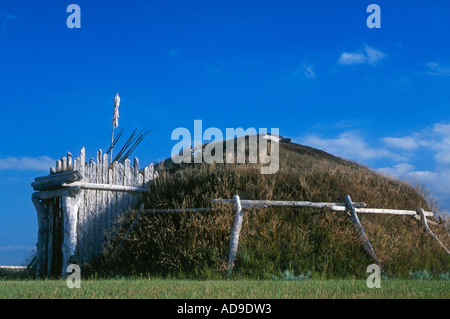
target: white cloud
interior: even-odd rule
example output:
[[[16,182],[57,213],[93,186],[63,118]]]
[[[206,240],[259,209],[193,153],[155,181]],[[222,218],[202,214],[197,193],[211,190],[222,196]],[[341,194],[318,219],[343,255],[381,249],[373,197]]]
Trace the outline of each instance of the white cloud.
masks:
[[[29,157],[9,157],[0,159],[0,170],[35,170],[40,171],[49,170],[50,167],[54,165],[55,162],[56,161],[47,156],[35,157],[37,158]]]
[[[384,58],[386,55],[382,52],[376,49],[366,45],[363,49],[357,52],[349,53],[344,51],[340,56],[338,60],[338,64],[343,65],[367,64],[374,64]]]
[[[345,132],[334,138],[324,138],[317,135],[311,135],[301,138],[300,143],[306,144],[326,151],[337,156],[349,159],[359,160],[363,160],[387,158],[393,159],[398,161],[400,160],[404,160],[405,158],[399,154],[393,153],[383,148],[374,148],[369,146],[362,137],[360,131],[356,130],[357,131],[351,131]]]
[[[406,136],[408,137],[397,138],[391,137],[387,137],[382,139],[386,144],[392,147],[393,147],[405,150],[414,150],[418,148],[419,146],[415,138],[411,136]]]
[[[394,177],[398,177],[403,176],[409,173],[415,168],[413,165],[406,163],[401,163],[397,164],[392,167],[386,167],[377,169],[377,171],[383,174]]]
[[[436,123],[430,128],[425,129],[419,132],[416,132],[411,135],[402,137],[386,137],[381,140],[386,144],[386,146],[397,149],[407,151],[413,151],[424,150],[428,152],[433,152],[435,160],[440,164],[450,164],[450,124]]]
[[[10,245],[8,246],[0,246],[0,252],[17,251],[28,250],[32,250],[36,248],[35,246],[19,245]]]
[[[426,72],[430,75],[437,76],[450,76],[450,67],[442,64],[441,63],[431,62],[427,62],[429,63],[425,63]]]

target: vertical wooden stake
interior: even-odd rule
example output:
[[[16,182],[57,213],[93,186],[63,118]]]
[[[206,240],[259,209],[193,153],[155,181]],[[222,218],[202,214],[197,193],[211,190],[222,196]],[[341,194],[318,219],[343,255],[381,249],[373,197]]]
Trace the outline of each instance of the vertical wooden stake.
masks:
[[[62,253],[63,257],[61,273],[61,277],[65,278],[67,274],[66,269],[70,262],[70,257],[76,254],[77,244],[77,234],[78,210],[81,204],[81,196],[77,195],[72,197],[70,191],[65,191],[62,196],[63,222],[63,238]],[[80,189],[77,194],[81,193]]]
[[[429,233],[432,238],[436,240],[441,247],[450,255],[450,252],[445,246],[439,239],[431,230],[428,225],[426,217],[422,208],[420,208],[419,211],[419,213],[423,221],[424,225],[424,229]]]
[[[381,272],[386,275],[385,271],[384,271],[378,258],[377,257],[375,252],[367,236],[361,223],[360,222],[356,212],[356,210],[351,199],[349,195],[346,195],[345,200],[347,208],[350,211],[352,220],[355,227],[358,235],[363,244],[364,247],[366,251],[372,258],[380,268]]]
[[[227,273],[230,275],[234,266],[234,262],[237,254],[239,241],[240,231],[242,226],[243,216],[243,212],[239,196],[234,194],[234,199],[236,206],[236,214],[233,228],[230,240],[229,253],[229,259]]]

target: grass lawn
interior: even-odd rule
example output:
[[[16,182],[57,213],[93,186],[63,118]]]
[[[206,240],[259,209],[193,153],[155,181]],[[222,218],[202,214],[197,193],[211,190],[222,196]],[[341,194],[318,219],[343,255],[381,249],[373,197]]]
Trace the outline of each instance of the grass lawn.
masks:
[[[112,298],[189,299],[250,299],[254,298],[263,299],[292,299],[343,298],[358,299],[366,298],[395,299],[415,299],[419,298],[432,299],[448,299],[450,295],[450,280],[409,280],[393,279],[381,281],[381,288],[368,289],[365,280],[307,280],[303,281],[249,280],[210,280],[204,281],[143,278],[144,279],[94,279],[81,281],[81,288],[68,289],[65,280],[0,280],[0,298],[43,298],[47,299],[60,298]]]

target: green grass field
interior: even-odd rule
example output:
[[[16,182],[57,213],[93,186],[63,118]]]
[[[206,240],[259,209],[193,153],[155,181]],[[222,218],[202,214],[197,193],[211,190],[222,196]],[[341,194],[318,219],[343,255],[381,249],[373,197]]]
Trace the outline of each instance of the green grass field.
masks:
[[[65,298],[80,298],[84,299],[99,298],[103,299],[116,298],[136,299],[140,298],[161,299],[255,299],[330,299],[334,298],[345,299],[363,299],[367,298],[386,299],[448,299],[450,295],[450,280],[415,280],[397,279],[381,280],[381,288],[368,288],[365,280],[307,280],[303,281],[251,280],[216,280],[204,281],[143,278],[141,279],[95,279],[81,281],[81,288],[68,289],[65,280],[0,280],[0,299],[11,298],[19,299],[34,298],[56,299]]]

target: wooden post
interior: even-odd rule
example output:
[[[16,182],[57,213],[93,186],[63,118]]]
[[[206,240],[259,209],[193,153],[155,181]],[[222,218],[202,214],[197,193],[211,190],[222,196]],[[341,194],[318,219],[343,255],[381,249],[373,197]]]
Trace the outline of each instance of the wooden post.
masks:
[[[67,152],[67,162],[66,167],[67,165],[67,171],[72,171],[73,169],[73,163],[72,161],[73,157],[71,153],[69,152]]]
[[[63,256],[61,273],[61,277],[66,277],[67,273],[66,269],[69,264],[71,256],[76,255],[77,241],[77,232],[78,210],[80,206],[81,202],[81,196],[76,195],[72,197],[70,191],[67,191],[63,193],[62,199],[63,219],[63,235],[64,233],[63,239],[62,254]]]
[[[56,163],[56,173],[62,172],[62,164],[61,160],[57,160]]]
[[[450,255],[450,252],[445,246],[439,239],[431,230],[428,225],[424,210],[421,208],[420,208],[418,213],[419,213],[421,218],[422,218],[424,225],[424,229],[429,233],[432,238],[436,240],[441,247]]]
[[[61,168],[62,172],[66,172],[67,170],[67,159],[66,157],[62,157],[61,159],[61,163],[62,167]]]
[[[372,258],[380,268],[381,272],[385,274],[386,274],[382,267],[380,262],[376,255],[376,254],[367,236],[361,223],[360,222],[356,212],[356,210],[351,199],[349,195],[346,195],[345,199],[348,210],[350,211],[352,220],[355,227],[358,235],[363,244],[364,247],[366,251]]]
[[[242,226],[243,216],[243,212],[239,196],[234,194],[234,199],[236,206],[236,213],[235,217],[234,224],[230,240],[229,251],[229,257],[227,273],[230,275],[234,266],[234,262],[237,254],[239,241],[240,231]]]

